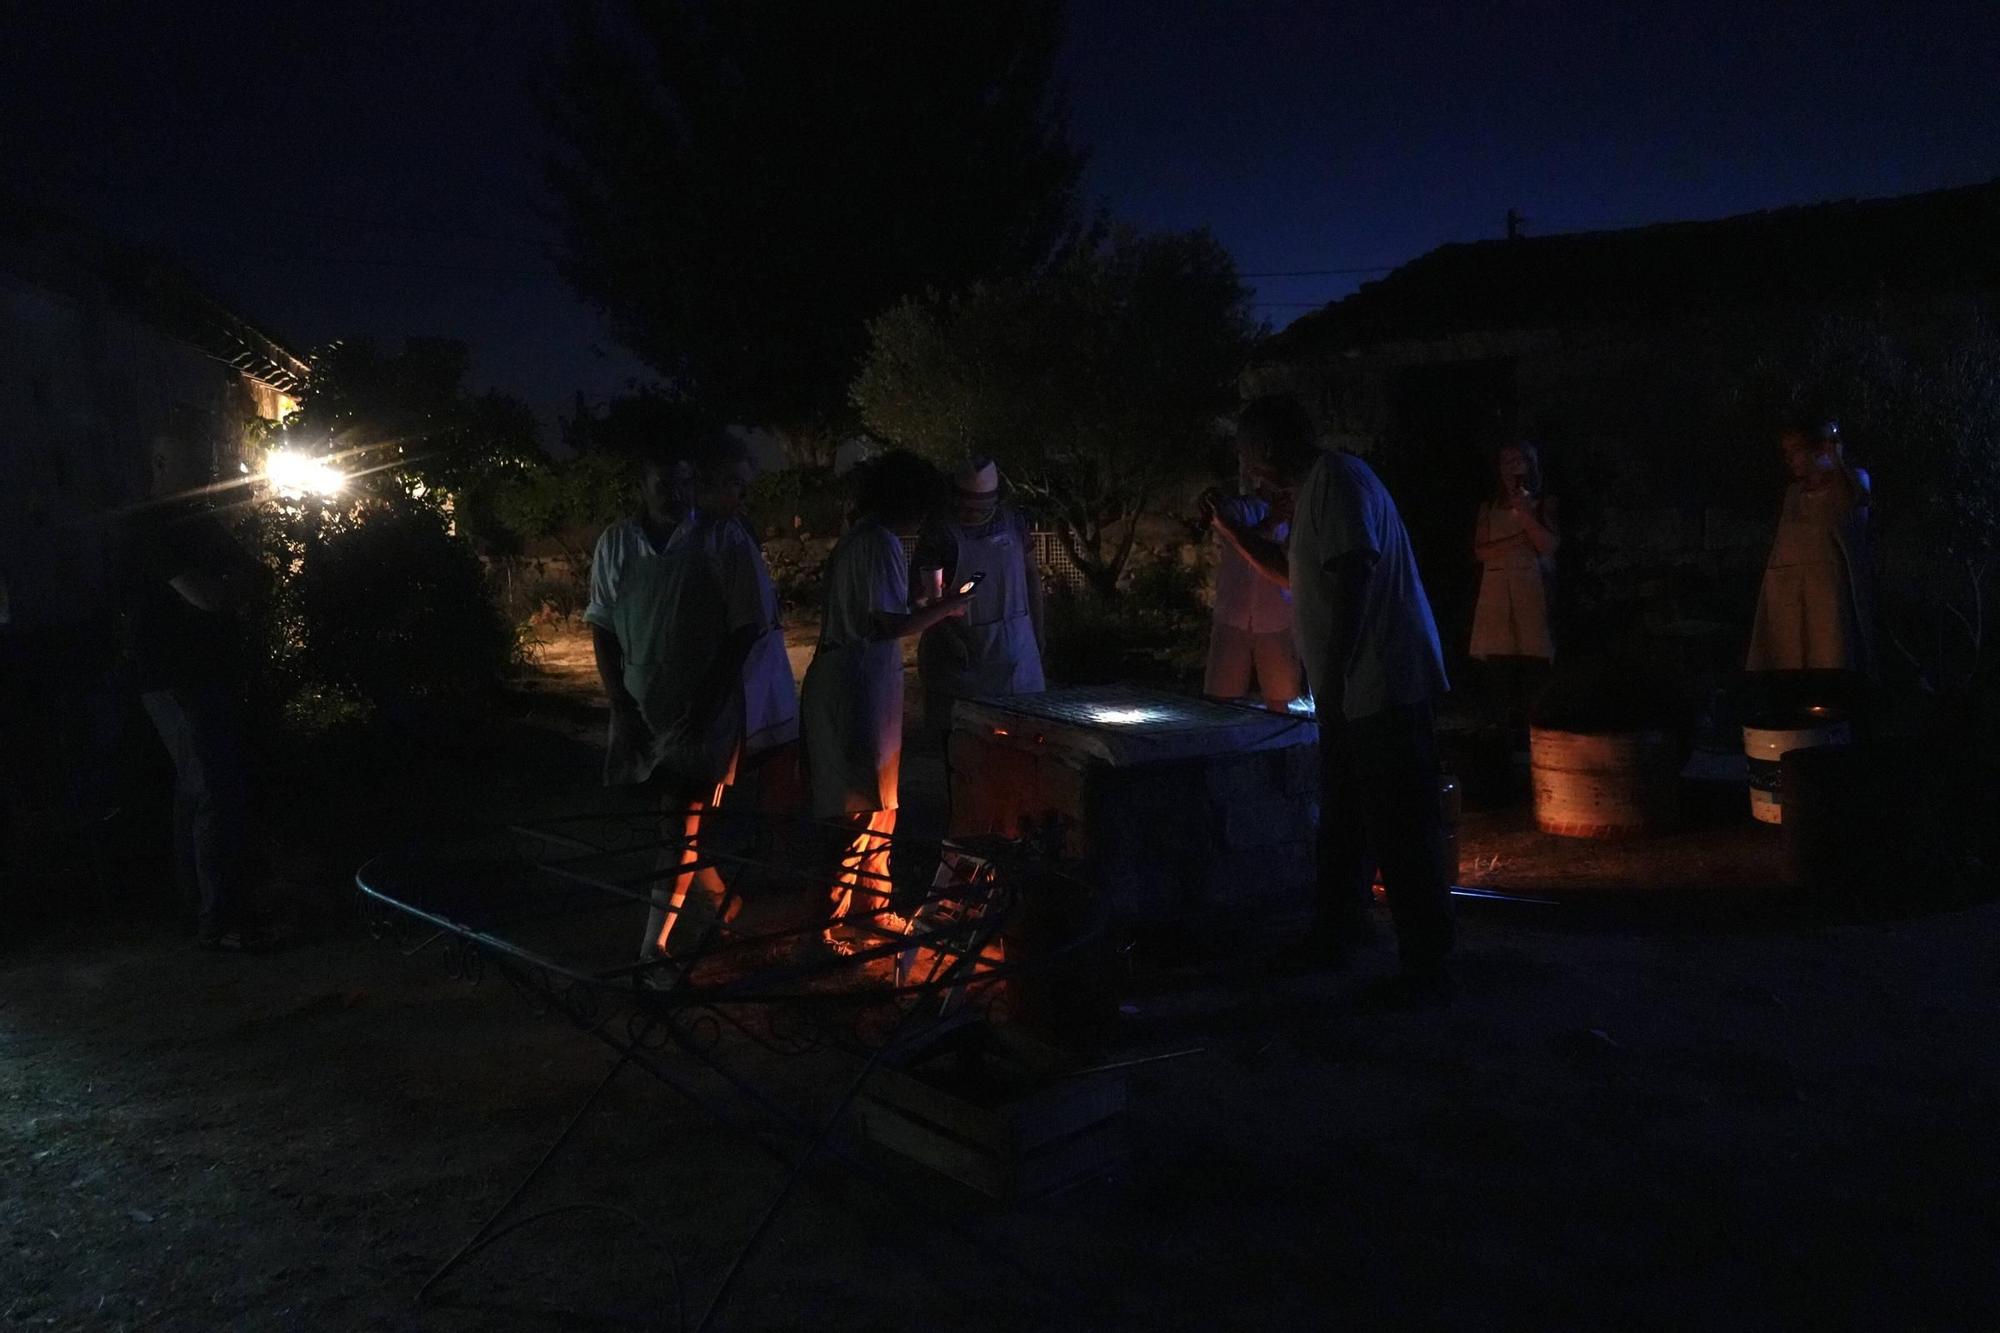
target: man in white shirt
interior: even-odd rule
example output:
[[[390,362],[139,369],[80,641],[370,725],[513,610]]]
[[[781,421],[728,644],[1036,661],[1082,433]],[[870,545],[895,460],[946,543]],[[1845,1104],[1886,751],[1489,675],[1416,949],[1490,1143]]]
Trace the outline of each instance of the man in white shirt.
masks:
[[[1393,500],[1367,463],[1349,453],[1320,451],[1310,417],[1291,398],[1269,397],[1251,403],[1238,418],[1237,450],[1247,475],[1295,494],[1290,541],[1283,547],[1251,530],[1220,524],[1225,536],[1252,562],[1290,587],[1299,646],[1317,703],[1321,762],[1321,810],[1318,854],[1319,904],[1307,951],[1318,961],[1338,964],[1366,935],[1370,889],[1378,865],[1396,926],[1402,967],[1399,989],[1412,1001],[1446,1000],[1451,990],[1446,964],[1454,937],[1432,700],[1448,688],[1437,632],[1405,529]]]
[[[642,460],[639,484],[640,512],[606,528],[596,544],[591,563],[590,598],[583,617],[591,626],[597,670],[611,708],[605,775],[606,785],[635,784],[650,776],[651,733],[642,716],[639,701],[625,685],[626,655],[618,630],[619,593],[635,572],[643,583],[650,567],[664,558],[669,538],[691,511],[694,470],[683,446],[662,441]]]
[[[728,920],[737,906],[714,866],[700,864],[704,819],[745,766],[759,761],[798,738],[797,696],[780,626],[777,596],[759,547],[741,512],[755,471],[742,443],[718,432],[693,449],[693,508],[666,543],[656,585],[658,607],[627,609],[635,584],[622,587],[614,614],[626,655],[625,689],[638,703],[641,719],[652,739],[653,784],[661,793],[680,852],[671,886],[658,885],[642,946],[642,958],[673,945],[698,950],[711,920]]]

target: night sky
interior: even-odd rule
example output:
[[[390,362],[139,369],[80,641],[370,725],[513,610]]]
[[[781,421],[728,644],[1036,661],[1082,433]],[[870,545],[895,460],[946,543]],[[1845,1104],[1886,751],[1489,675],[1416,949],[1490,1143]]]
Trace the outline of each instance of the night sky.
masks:
[[[1092,150],[1086,189],[1120,217],[1151,227],[1212,226],[1247,274],[1388,267],[1444,242],[1498,236],[1512,206],[1536,233],[1709,216],[1822,199],[1890,194],[1983,181],[2000,172],[2000,4],[1755,3],[1724,6],[1580,3],[1256,3],[1252,0],[1094,0],[1074,4],[1064,62],[1076,138]],[[548,414],[579,389],[599,398],[642,374],[552,273],[538,162],[545,143],[534,95],[562,34],[555,0],[500,4],[243,3],[126,5],[40,0],[7,20],[0,50],[0,180],[183,256],[223,298],[298,346],[341,335],[448,334],[473,344],[479,382],[518,391]],[[1264,317],[1277,327],[1370,274],[1253,277]]]

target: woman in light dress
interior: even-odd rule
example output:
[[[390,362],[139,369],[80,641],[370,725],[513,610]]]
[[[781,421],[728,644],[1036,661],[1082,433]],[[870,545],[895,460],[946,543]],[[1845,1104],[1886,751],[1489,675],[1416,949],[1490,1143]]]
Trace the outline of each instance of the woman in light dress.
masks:
[[[1873,581],[1868,539],[1871,491],[1869,475],[1845,460],[1838,422],[1819,419],[1781,431],[1780,446],[1791,478],[1783,499],[1776,533],[1760,591],[1746,667],[1752,673],[1828,670],[1872,672]]]
[[[833,879],[830,919],[821,939],[828,948],[845,953],[855,949],[845,930],[899,933],[908,926],[889,909],[890,839],[896,824],[904,713],[904,671],[901,641],[965,611],[972,598],[950,590],[923,604],[913,603],[905,544],[942,507],[943,479],[934,467],[911,453],[895,451],[857,467],[855,521],[827,560],[820,640],[804,681],[802,703],[804,757],[815,818],[843,821],[852,833]]]
[[[1544,494],[1539,452],[1534,444],[1522,440],[1502,447],[1496,458],[1496,494],[1479,506],[1472,551],[1483,568],[1470,641],[1470,656],[1483,663],[1490,709],[1497,724],[1514,730],[1523,725],[1528,704],[1548,671],[1555,654],[1550,615],[1553,563],[1560,541],[1556,499]]]

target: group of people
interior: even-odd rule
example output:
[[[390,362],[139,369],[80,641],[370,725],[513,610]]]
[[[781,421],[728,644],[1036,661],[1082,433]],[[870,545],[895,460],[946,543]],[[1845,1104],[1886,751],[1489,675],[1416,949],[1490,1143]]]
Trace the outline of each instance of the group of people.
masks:
[[[916,635],[927,725],[942,730],[954,700],[1043,690],[1043,587],[1026,521],[1005,502],[994,463],[976,458],[949,480],[918,456],[895,451],[857,468],[849,525],[826,563],[819,640],[800,691],[787,654],[774,583],[743,510],[753,465],[741,443],[720,433],[664,445],[643,463],[638,514],[605,530],[594,551],[588,619],[611,718],[604,779],[662,793],[672,851],[658,879],[641,947],[648,958],[734,912],[734,898],[701,847],[704,821],[728,787],[750,772],[803,774],[814,817],[847,828],[819,943],[840,952],[902,925],[890,902],[890,843],[897,821],[904,714],[903,640]],[[1273,709],[1315,697],[1322,771],[1317,920],[1301,950],[1312,961],[1338,961],[1368,935],[1370,889],[1379,868],[1396,928],[1405,984],[1428,993],[1444,988],[1453,932],[1433,711],[1448,686],[1438,631],[1396,503],[1364,460],[1320,448],[1308,413],[1289,397],[1249,403],[1237,418],[1236,449],[1244,495],[1205,494],[1201,506],[1223,543],[1205,693],[1233,700],[1256,693]],[[252,571],[217,524],[162,509],[131,543],[133,655],[147,707],[176,766],[177,867],[199,909],[200,941],[215,948],[255,947],[264,934],[244,904],[243,770],[219,631]],[[1845,460],[1838,424],[1820,420],[1783,432],[1781,446],[1791,476],[1754,617],[1749,671],[1869,670],[1874,609],[1868,475]],[[1469,647],[1511,707],[1555,656],[1550,575],[1561,532],[1533,445],[1514,443],[1498,452],[1493,497],[1479,507],[1471,551],[1484,567]],[[161,495],[194,491],[159,462]]]
[[[954,699],[1039,692],[1043,687],[1042,585],[1025,521],[1004,502],[992,461],[976,458],[948,483],[923,459],[897,451],[858,468],[849,525],[826,565],[819,638],[796,705],[770,575],[741,512],[748,462],[739,446],[720,438],[648,459],[642,481],[643,513],[604,532],[593,561],[590,621],[612,717],[606,781],[652,784],[664,793],[675,835],[640,947],[650,958],[729,910],[726,888],[700,855],[701,821],[740,772],[784,760],[797,740],[814,816],[847,827],[820,945],[837,951],[903,925],[889,898],[889,850],[896,823],[904,715],[903,639],[916,635],[927,725],[941,727]],[[1438,638],[1406,532],[1390,495],[1360,458],[1319,450],[1312,421],[1294,401],[1274,397],[1249,405],[1238,420],[1238,461],[1259,494],[1205,501],[1229,544],[1223,602],[1244,608],[1215,644],[1213,693],[1245,694],[1253,680],[1281,707],[1311,684],[1321,717],[1323,782],[1318,917],[1305,950],[1318,963],[1339,959],[1368,935],[1370,890],[1379,865],[1397,928],[1405,985],[1440,990],[1453,935],[1432,712],[1447,683]]]
[[[924,460],[898,451],[861,466],[849,526],[827,563],[819,641],[796,705],[770,575],[741,512],[749,464],[740,446],[722,439],[647,463],[642,516],[607,530],[596,549],[589,612],[613,717],[606,780],[651,783],[669,792],[681,861],[664,880],[642,944],[648,954],[667,949],[678,923],[727,911],[724,885],[699,857],[700,821],[739,773],[790,756],[799,741],[813,815],[848,827],[821,943],[846,950],[858,931],[901,929],[887,893],[903,743],[903,639],[916,635],[927,725],[942,730],[953,699],[1038,692],[1044,687],[1042,586],[1025,520],[1005,503],[992,461],[974,460],[948,483]],[[1306,694],[1316,699],[1322,772],[1316,921],[1299,950],[1310,963],[1338,962],[1370,935],[1368,904],[1378,870],[1395,924],[1404,987],[1424,996],[1445,991],[1454,933],[1433,712],[1448,684],[1438,630],[1399,510],[1373,469],[1351,453],[1322,451],[1308,413],[1289,397],[1253,401],[1237,418],[1236,450],[1244,494],[1205,493],[1200,505],[1223,543],[1204,693],[1284,709]],[[1827,421],[1785,432],[1782,443],[1792,476],[1760,598],[1748,666],[1754,671],[1865,668],[1870,606],[1863,550],[1869,482],[1843,459],[1837,425]],[[1497,451],[1493,495],[1479,506],[1470,550],[1483,569],[1468,651],[1484,668],[1493,710],[1516,721],[1554,657],[1552,570],[1561,538],[1557,502],[1544,491],[1538,450],[1518,441]]]
[[[1554,557],[1560,541],[1555,499],[1544,494],[1538,448],[1519,440],[1497,451],[1495,494],[1478,505],[1472,551],[1482,570],[1468,654],[1483,665],[1491,713],[1498,719],[1517,717],[1555,656],[1550,610]],[[1223,701],[1259,697],[1267,708],[1280,712],[1301,696],[1306,684],[1289,587],[1245,555],[1241,542],[1224,540],[1218,563],[1203,694]],[[1231,496],[1213,489],[1200,499],[1203,516],[1219,533],[1247,533],[1265,542],[1286,545],[1291,531],[1293,496],[1245,474],[1243,493]]]
[[[649,784],[663,793],[674,826],[640,949],[644,958],[673,953],[675,940],[699,940],[709,922],[732,915],[737,903],[701,850],[703,819],[742,772],[801,764],[814,817],[846,825],[849,836],[835,868],[821,948],[847,953],[874,935],[906,928],[890,900],[890,847],[897,819],[904,716],[903,640],[917,636],[929,717],[946,716],[953,697],[1041,691],[1041,584],[1024,522],[1001,501],[997,468],[978,459],[947,484],[931,463],[899,450],[857,468],[849,526],[827,559],[818,643],[799,691],[785,648],[775,587],[742,508],[752,465],[741,444],[720,433],[683,447],[664,445],[641,468],[641,513],[604,531],[593,555],[588,621],[612,717],[604,777],[612,785]]]
[[[1778,443],[1790,477],[1754,616],[1746,670],[1754,674],[1811,671],[1872,672],[1874,589],[1869,476],[1846,460],[1838,422],[1815,417],[1782,429]],[[1479,665],[1485,714],[1494,723],[1518,731],[1557,654],[1553,618],[1555,561],[1561,538],[1558,501],[1544,490],[1540,451],[1531,441],[1506,442],[1495,454],[1494,492],[1477,506],[1470,550],[1481,571],[1466,655]],[[1281,711],[1300,695],[1305,683],[1289,591],[1283,583],[1260,575],[1234,542],[1224,541],[1218,566],[1204,694],[1229,701],[1257,696],[1270,708]],[[1243,494],[1228,496],[1213,490],[1202,497],[1203,514],[1219,531],[1238,530],[1283,545],[1290,531],[1292,498],[1246,476]]]

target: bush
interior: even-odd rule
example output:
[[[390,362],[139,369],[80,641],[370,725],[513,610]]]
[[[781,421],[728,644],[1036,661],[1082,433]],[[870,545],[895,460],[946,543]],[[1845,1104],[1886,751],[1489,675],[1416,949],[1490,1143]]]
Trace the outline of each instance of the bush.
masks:
[[[753,483],[746,503],[750,523],[758,536],[837,536],[843,529],[848,496],[845,480],[826,469],[782,469],[760,474]]]
[[[444,513],[422,501],[393,497],[360,501],[346,511],[325,511],[298,506],[274,506],[259,517],[263,558],[273,577],[269,596],[254,619],[265,662],[257,689],[267,712],[308,733],[366,720],[398,729],[448,722],[490,705],[517,656],[516,638],[488,593],[485,571],[469,543],[454,534]]]
[[[497,483],[481,501],[494,520],[519,537],[560,539],[574,533],[599,531],[632,511],[636,501],[637,467],[631,458],[603,450],[583,452],[563,462],[543,462],[523,474]],[[588,549],[570,554],[588,556]]]
[[[1207,650],[1209,614],[1202,601],[1201,571],[1162,561],[1136,570],[1124,595],[1108,601],[1092,594],[1056,594],[1048,600],[1045,658],[1050,677],[1065,684],[1133,683],[1187,691],[1199,689]]]

